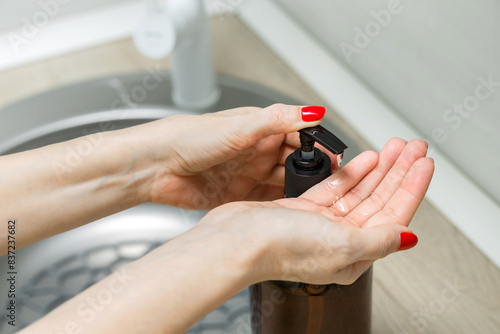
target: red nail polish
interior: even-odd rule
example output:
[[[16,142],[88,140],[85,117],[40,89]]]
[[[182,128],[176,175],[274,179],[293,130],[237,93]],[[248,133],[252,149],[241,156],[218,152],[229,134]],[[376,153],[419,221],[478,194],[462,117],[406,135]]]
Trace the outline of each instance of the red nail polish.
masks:
[[[306,122],[311,122],[320,120],[324,116],[325,112],[325,108],[321,106],[309,106],[301,108],[301,112],[302,120]]]
[[[415,234],[408,232],[404,232],[400,234],[400,246],[398,250],[406,250],[411,248],[415,246],[418,242],[418,238]]]

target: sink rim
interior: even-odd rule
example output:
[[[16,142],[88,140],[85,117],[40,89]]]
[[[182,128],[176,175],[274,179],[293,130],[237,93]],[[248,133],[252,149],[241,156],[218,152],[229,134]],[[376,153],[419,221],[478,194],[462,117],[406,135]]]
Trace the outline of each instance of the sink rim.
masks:
[[[152,121],[171,116],[178,115],[191,114],[195,115],[200,113],[192,112],[178,111],[174,109],[148,108],[146,109],[119,109],[107,111],[94,112],[62,119],[58,121],[52,122],[35,127],[19,135],[6,140],[0,143],[0,155],[13,149],[29,141],[60,131],[83,126],[108,122],[119,120],[145,120]],[[116,113],[127,115],[116,118]]]
[[[129,91],[126,86],[132,83],[141,83],[146,76],[152,75],[148,72],[138,72],[126,74],[99,77],[53,88],[14,102],[0,109],[0,124],[9,124],[9,127],[0,131],[0,155],[30,140],[60,130],[83,125],[114,120],[131,120],[135,119],[154,120],[177,114],[189,114],[194,115],[225,110],[224,106],[218,107],[225,102],[221,98],[211,107],[198,110],[191,110],[175,105],[172,100],[170,94],[172,87],[169,72],[161,72],[154,75],[160,78],[156,87],[148,92],[151,93],[164,88],[164,99],[160,103],[151,103],[147,100],[143,101],[131,101],[137,107],[124,106],[114,107],[113,102],[118,99],[123,102],[124,96],[141,85],[135,84]],[[217,75],[222,97],[229,95],[232,90],[241,91],[259,98],[291,104],[299,104],[295,100],[281,93],[249,81],[223,75]],[[102,88],[115,93],[93,109],[89,110],[81,107],[90,99],[88,95],[101,93]],[[59,97],[66,98],[68,95],[77,100],[74,107],[60,108],[58,105]],[[47,117],[40,117],[39,105],[46,112],[51,114]],[[95,117],[99,121],[91,120]],[[130,93],[127,98],[131,98]],[[150,97],[146,94],[146,99]],[[21,118],[24,122],[19,122]]]

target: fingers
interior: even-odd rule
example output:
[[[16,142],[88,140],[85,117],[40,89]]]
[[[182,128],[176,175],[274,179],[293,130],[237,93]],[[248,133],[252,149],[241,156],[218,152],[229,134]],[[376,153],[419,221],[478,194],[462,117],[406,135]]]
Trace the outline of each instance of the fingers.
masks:
[[[281,165],[277,165],[272,168],[272,169],[268,176],[263,182],[275,185],[279,185],[283,186],[284,185],[285,175],[285,167]]]
[[[334,204],[332,208],[339,216],[345,216],[368,197],[380,183],[389,170],[394,164],[407,144],[405,140],[398,138],[391,138],[386,144],[380,152],[377,166],[366,175],[363,180],[337,201]]]
[[[349,217],[361,224],[365,222],[376,213],[380,211],[394,194],[400,186],[408,172],[416,161],[426,155],[427,149],[427,145],[422,140],[411,140],[404,148],[399,155],[396,154],[399,149],[395,149],[391,152],[388,152],[384,159],[386,159],[385,166],[381,168],[379,176],[383,174],[383,178],[375,189],[370,193],[363,194],[365,199],[349,213]],[[397,159],[392,166],[390,163],[397,155]],[[388,165],[391,165],[389,170],[387,171]]]
[[[400,186],[389,200],[382,210],[378,212],[364,224],[364,228],[384,224],[396,224],[408,226],[417,209],[424,197],[430,183],[434,170],[434,161],[430,158],[421,158],[414,163],[402,182]]]
[[[280,149],[279,155],[278,158],[278,164],[284,166],[287,158],[291,154],[298,148],[287,145],[283,145]]]
[[[291,146],[289,147],[299,148],[300,146],[300,137],[298,132],[294,132],[286,134],[284,141],[284,144]]]
[[[365,151],[353,159],[344,167],[317,185],[313,187],[299,197],[314,202],[319,205],[331,207],[330,206],[344,196],[348,191],[354,187],[376,166],[378,159],[378,154],[372,151]]]
[[[261,138],[277,134],[285,134],[295,132],[303,128],[319,125],[323,118],[325,113],[325,108],[318,106],[308,106],[304,107],[281,104],[275,104],[247,116],[250,117],[246,126],[251,126],[254,134]]]

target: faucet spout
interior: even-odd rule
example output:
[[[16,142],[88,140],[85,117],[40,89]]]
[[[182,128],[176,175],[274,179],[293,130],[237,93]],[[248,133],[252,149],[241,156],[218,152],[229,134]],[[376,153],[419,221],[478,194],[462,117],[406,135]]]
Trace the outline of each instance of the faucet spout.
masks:
[[[149,0],[147,18],[140,24],[134,35],[134,42],[141,53],[150,58],[161,58],[171,54],[172,98],[175,104],[183,108],[194,110],[200,110],[208,108],[217,102],[220,96],[220,92],[217,83],[213,63],[208,20],[202,0],[159,0]]]

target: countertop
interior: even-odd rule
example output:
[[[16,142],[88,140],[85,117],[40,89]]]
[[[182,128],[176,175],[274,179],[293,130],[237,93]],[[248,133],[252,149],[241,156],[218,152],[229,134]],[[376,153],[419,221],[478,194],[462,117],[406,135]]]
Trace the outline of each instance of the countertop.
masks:
[[[373,333],[500,333],[500,271],[480,252],[437,210],[428,202],[424,200],[410,226],[419,237],[420,243],[412,250],[392,255],[376,263],[374,273],[373,312]],[[0,72],[0,108],[10,103],[39,92],[67,84],[107,75],[143,71],[146,67],[159,65],[163,69],[169,69],[168,59],[158,62],[143,58],[135,49],[130,39],[120,41]],[[211,19],[211,25],[216,68],[219,73],[252,81],[289,95],[307,104],[326,104],[304,82],[273,53],[236,17],[222,16]],[[363,139],[342,120],[336,120],[364,148],[370,148]]]

